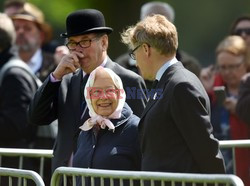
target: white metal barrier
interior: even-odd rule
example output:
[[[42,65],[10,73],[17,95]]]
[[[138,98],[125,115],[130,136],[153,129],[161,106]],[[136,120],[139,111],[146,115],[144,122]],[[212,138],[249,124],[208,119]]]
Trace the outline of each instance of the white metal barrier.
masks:
[[[23,159],[24,157],[39,158],[40,160],[39,174],[43,179],[44,167],[44,162],[45,158],[52,158],[53,156],[53,150],[32,149],[24,149],[4,148],[0,148],[0,166],[1,168],[2,160],[2,159],[4,156],[9,157],[18,157],[19,159],[19,163],[18,167],[19,169],[23,169]],[[236,165],[235,158],[235,148],[250,148],[250,140],[227,140],[225,141],[219,141],[220,147],[222,149],[227,148],[231,148],[233,152],[234,168],[234,172],[236,175],[236,168],[235,170]]]
[[[125,180],[128,181],[126,185],[133,186],[135,181],[139,181],[138,182],[140,186],[148,185],[153,186],[157,180],[162,186],[166,184],[171,186],[180,185],[185,186],[183,185],[189,184],[193,186],[201,185],[206,186],[211,183],[214,186],[218,186],[219,184],[223,184],[223,186],[244,186],[244,185],[240,178],[234,175],[224,174],[195,174],[173,173],[154,172],[132,171],[117,171],[94,169],[73,168],[67,167],[59,167],[54,171],[51,181],[51,186],[59,186],[61,183],[60,179],[63,181],[63,185],[66,186],[69,179],[71,179],[73,186],[77,185],[76,184],[76,180],[80,177],[83,185],[85,185],[85,180],[90,179],[91,186],[95,186],[95,180],[99,178],[98,185],[104,186],[104,182],[108,180],[110,186],[116,185],[123,186]],[[113,183],[118,180],[118,183]]]
[[[23,169],[23,158],[26,157],[34,158],[38,158],[40,159],[39,172],[40,175],[43,179],[44,169],[44,162],[45,158],[52,158],[53,156],[53,150],[32,149],[27,149],[9,148],[0,148],[0,168],[2,165],[2,159],[4,156],[9,157],[17,157],[19,158],[19,162],[18,167],[19,169]]]
[[[250,139],[248,140],[225,140],[219,141],[219,144],[221,149],[230,148],[232,149],[233,163],[233,170],[235,175],[237,175],[236,168],[235,151],[236,148],[250,148]]]
[[[23,186],[27,186],[27,180],[33,180],[33,181],[36,185],[37,186],[45,186],[45,185],[42,179],[36,172],[28,170],[24,170],[9,168],[4,168],[0,167],[0,177],[5,176],[9,177],[8,178],[8,185],[11,186],[12,186],[13,182],[13,177],[18,178],[18,181],[21,180],[23,181]],[[1,183],[0,181],[0,185],[2,185]]]

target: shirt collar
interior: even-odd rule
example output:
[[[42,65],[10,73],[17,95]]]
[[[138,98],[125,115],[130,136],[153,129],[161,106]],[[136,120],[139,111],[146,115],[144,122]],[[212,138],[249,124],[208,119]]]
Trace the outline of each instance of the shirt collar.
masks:
[[[159,81],[166,70],[172,65],[178,62],[179,61],[175,58],[177,57],[175,57],[165,63],[158,71],[156,75],[156,80],[158,80]]]
[[[104,67],[106,64],[108,59],[107,55],[104,60],[100,66]],[[83,74],[83,77],[87,74],[82,70]]]
[[[29,61],[28,64],[28,65],[35,74],[41,67],[42,65],[42,50],[40,49],[38,49]]]

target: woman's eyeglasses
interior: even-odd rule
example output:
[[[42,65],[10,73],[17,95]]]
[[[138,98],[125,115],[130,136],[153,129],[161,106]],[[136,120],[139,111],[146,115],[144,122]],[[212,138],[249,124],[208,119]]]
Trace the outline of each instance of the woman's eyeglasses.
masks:
[[[229,71],[231,72],[236,70],[243,64],[243,60],[242,62],[236,64],[226,65],[218,65],[217,67],[218,71],[222,72]]]

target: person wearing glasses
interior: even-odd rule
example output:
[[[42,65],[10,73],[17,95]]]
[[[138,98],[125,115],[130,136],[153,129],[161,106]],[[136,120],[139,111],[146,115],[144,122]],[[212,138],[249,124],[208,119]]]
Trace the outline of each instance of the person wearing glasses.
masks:
[[[225,99],[220,102],[220,97],[215,91],[213,96],[211,97],[212,107],[212,112],[211,117],[215,136],[220,140],[229,140],[250,139],[250,128],[247,124],[240,120],[236,112],[236,107],[239,94],[240,87],[240,83],[242,78],[247,72],[247,45],[244,39],[240,36],[232,35],[225,38],[219,43],[216,49],[217,72],[222,77],[222,82],[214,84],[214,89],[219,86],[225,86]],[[231,150],[223,150],[222,153],[223,153],[226,165],[227,173],[233,173],[233,168],[235,169],[237,174],[245,183],[245,185],[249,185],[249,178],[250,154],[248,149],[236,149],[236,167],[232,167],[232,154]]]
[[[82,9],[73,12],[68,15],[66,21],[66,33],[62,33],[61,37],[66,38],[66,45],[69,50],[69,54],[64,55],[56,68],[45,81],[35,95],[33,100],[29,108],[29,117],[30,123],[43,124],[48,124],[57,119],[58,119],[58,133],[54,147],[54,156],[52,160],[52,171],[61,166],[68,166],[72,165],[72,161],[73,153],[76,149],[76,141],[80,131],[79,127],[89,118],[83,92],[88,76],[96,67],[101,66],[112,69],[122,80],[127,95],[126,100],[135,115],[140,116],[145,108],[146,100],[144,93],[145,85],[143,78],[137,74],[122,67],[114,62],[109,58],[107,53],[108,45],[108,34],[112,33],[112,28],[105,26],[105,20],[103,14],[99,11],[95,9]]]
[[[140,18],[141,20],[147,16],[154,14],[159,14],[164,15],[167,19],[173,23],[174,23],[175,19],[175,10],[169,3],[158,1],[150,1],[143,4],[140,9]],[[178,48],[177,51],[176,58],[183,63],[184,67],[186,68],[195,74],[199,77],[201,69],[201,65],[199,61],[193,56],[191,55],[187,52],[182,49]],[[116,62],[117,62],[124,67],[128,69],[130,69],[139,74],[140,74],[140,72],[136,65],[136,61],[128,55],[129,51],[128,51],[123,54],[117,57]],[[153,82],[148,80],[145,80],[146,85],[148,89],[152,88]]]
[[[242,15],[236,18],[233,22],[230,29],[230,35],[237,35],[242,37],[245,41],[247,45],[248,53],[248,62],[247,60],[248,68],[248,73],[250,70],[250,15],[249,15],[245,14],[247,15]]]
[[[183,173],[225,173],[223,157],[220,152],[218,140],[213,135],[213,131],[210,119],[210,102],[207,94],[203,86],[197,76],[185,68],[181,62],[176,59],[176,53],[178,46],[178,37],[176,27],[162,15],[156,14],[140,21],[135,25],[130,27],[121,34],[122,40],[132,51],[131,56],[135,58],[138,66],[144,79],[158,82],[155,88],[163,91],[160,98],[157,93],[149,100],[139,122],[139,129],[140,143],[142,158],[141,171],[147,171],[176,172]]]
[[[229,31],[229,35],[237,35],[242,37],[245,41],[247,45],[248,54],[247,67],[248,73],[250,70],[250,15],[249,15],[245,14],[247,15],[242,15],[236,18],[231,25]],[[210,97],[211,95],[212,97],[211,93],[213,92],[212,88],[214,85],[223,83],[223,81],[220,75],[218,73],[217,75],[216,69],[214,64],[212,64],[207,67],[201,69],[200,78]]]
[[[93,71],[91,73],[85,87],[84,94],[90,117],[80,126],[81,132],[78,139],[77,149],[73,159],[73,167],[86,168],[113,170],[131,170],[138,171],[140,170],[141,156],[138,138],[138,127],[139,119],[132,111],[125,101],[126,97],[122,82],[119,76],[110,69],[99,66]],[[90,185],[90,180],[86,179],[85,185]],[[113,185],[121,185],[117,179]],[[81,181],[77,179],[77,185],[81,185]],[[110,183],[105,183],[105,185],[110,185]]]

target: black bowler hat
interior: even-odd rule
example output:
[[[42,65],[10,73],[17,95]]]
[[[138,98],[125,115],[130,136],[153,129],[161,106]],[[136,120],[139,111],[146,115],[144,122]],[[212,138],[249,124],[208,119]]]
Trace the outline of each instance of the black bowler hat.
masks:
[[[80,35],[89,33],[98,32],[104,32],[108,34],[110,34],[113,30],[112,28],[108,27],[105,26],[105,20],[103,15],[100,11],[93,9],[81,9],[83,10],[78,10],[68,15],[66,21],[66,33],[62,33],[60,36],[64,38],[68,38],[68,37]]]

